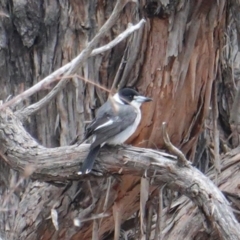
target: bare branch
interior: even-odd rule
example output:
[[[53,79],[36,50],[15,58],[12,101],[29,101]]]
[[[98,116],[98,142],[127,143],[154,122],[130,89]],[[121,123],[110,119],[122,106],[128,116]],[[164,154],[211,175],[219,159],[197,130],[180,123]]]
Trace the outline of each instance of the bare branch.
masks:
[[[142,27],[146,21],[147,20],[142,19],[141,21],[134,25],[133,26],[130,22],[128,25],[128,28],[123,32],[120,34],[113,40],[107,44],[103,46],[93,50],[90,56],[92,57],[109,50],[116,46],[119,43],[125,39],[134,32]]]
[[[159,190],[159,198],[158,211],[156,224],[155,231],[155,238],[153,239],[157,240],[161,240],[162,238],[162,232],[163,228],[162,230],[163,222],[163,189],[165,188],[166,184],[164,184]]]
[[[99,238],[99,233],[98,235],[99,229],[99,227],[98,222],[100,222],[96,219],[93,220],[92,235],[92,240],[98,240]]]
[[[221,171],[221,165],[219,151],[220,153],[219,144],[219,139],[218,120],[219,114],[218,107],[217,84],[215,81],[213,84],[212,104],[212,108],[213,126],[214,150],[214,164],[216,172],[216,179],[217,181],[217,176]]]
[[[164,142],[166,146],[170,152],[170,153],[175,154],[178,158],[178,164],[181,166],[186,166],[190,164],[190,163],[186,158],[182,152],[172,144],[167,133],[166,127],[166,123],[164,121],[162,124],[162,129]]]
[[[120,236],[121,221],[122,219],[123,211],[122,206],[120,202],[115,201],[113,207],[114,224],[114,240],[118,240]]]
[[[130,0],[118,0],[112,13],[109,18],[101,28],[95,37],[89,42],[84,50],[75,58],[69,63],[60,68],[30,88],[21,94],[18,95],[12,99],[1,106],[0,105],[0,110],[7,107],[15,105],[19,103],[23,100],[32,95],[38,91],[44,88],[53,82],[58,78],[62,76],[67,76],[76,72],[84,61],[90,56],[95,46],[104,35],[108,31],[109,31],[119,18],[119,15],[124,7]],[[58,92],[64,88],[67,83],[67,80],[61,80],[53,90],[49,93],[51,97],[49,97],[50,100],[54,98]],[[128,29],[126,34],[125,32],[125,38],[134,31],[141,27],[145,20],[141,20],[139,24],[141,24],[137,28],[133,25],[133,30]],[[104,50],[108,50],[108,47],[104,48],[104,46],[96,51],[93,56],[99,53]],[[42,108],[46,103],[45,97],[40,101],[43,105]],[[119,36],[118,41],[117,39],[116,44],[119,43],[120,39],[124,39],[123,36]],[[111,42],[110,46],[115,46]]]
[[[143,237],[145,232],[146,232],[145,228],[145,213],[146,205],[149,195],[149,179],[148,179],[144,177],[141,178],[140,195],[140,223],[141,237]]]
[[[52,83],[60,80],[59,77],[63,76],[67,76],[75,72],[80,66],[88,57],[91,57],[109,50],[115,46],[126,38],[135,31],[141,28],[146,21],[143,19],[135,25],[129,24],[128,28],[113,40],[107,44],[101,47],[97,48],[92,51],[94,45],[96,45],[99,40],[112,26],[116,21],[114,12],[112,13],[113,17],[108,19],[108,20],[99,31],[99,32],[80,54],[70,62],[66,64],[36,84],[32,87],[23,92],[1,106],[0,105],[0,110],[7,107],[18,104],[25,99],[29,97],[40,90],[44,89]],[[18,114],[26,117],[36,112],[40,109],[45,106],[55,97],[58,92],[62,90],[67,82],[60,81],[57,86],[55,86],[53,90],[46,96],[38,102],[30,106],[25,109],[18,112]],[[119,14],[121,6],[118,6],[118,10],[116,4],[115,11]],[[111,18],[113,22],[108,22]]]
[[[131,174],[137,176],[142,176],[147,168],[148,176],[154,176],[153,185],[166,184],[171,190],[176,190],[190,198],[198,206],[210,225],[209,227],[216,231],[225,239],[240,239],[239,227],[240,227],[234,216],[229,204],[219,189],[214,184],[211,180],[194,167],[180,168],[172,156],[149,149],[130,147],[106,147],[100,151],[100,155],[96,162],[95,168],[99,169],[103,174],[110,173],[118,173],[121,168],[122,174]],[[77,175],[79,164],[86,156],[88,151],[89,145],[85,144],[78,146],[69,146],[54,148],[46,148],[40,145],[26,132],[21,123],[13,113],[8,110],[0,112],[0,147],[2,154],[8,159],[7,163],[14,169],[22,173],[29,164],[33,166],[35,170],[31,177],[43,181],[56,180],[65,181],[68,179],[80,179],[81,177]],[[91,174],[83,177],[85,179],[94,177]],[[226,164],[231,165],[228,160]],[[98,164],[101,159],[101,165]]]
[[[135,31],[142,27],[145,22],[143,18],[140,22],[135,25],[129,24],[129,27],[123,32],[119,35],[113,40],[107,44],[101,47],[97,48],[93,50],[89,57],[95,56],[109,50],[115,46],[126,38]],[[17,112],[18,116],[22,119],[26,118],[31,115],[35,113],[45,106],[52,100],[55,95],[53,96],[52,92],[51,92],[42,99],[36,103],[33,104],[24,109]],[[64,79],[67,79],[72,78],[76,75],[69,75],[65,77],[53,77],[50,83]],[[66,68],[65,69],[65,72],[69,70],[72,64],[75,64],[74,61],[76,58],[61,68]],[[34,90],[35,91],[31,93],[31,95],[40,90],[41,90],[41,86],[40,85],[37,89],[35,86],[40,83],[37,83],[37,84],[33,86]],[[80,78],[84,81],[94,85],[99,85],[95,83],[79,76],[78,77]],[[29,97],[30,96],[25,96],[29,89],[21,93],[22,99]],[[56,71],[55,72],[50,75],[41,81],[49,80],[47,79],[53,74],[55,76],[58,74],[54,74]],[[56,90],[58,92],[62,89],[60,84]],[[61,67],[60,69],[56,70],[60,71]]]

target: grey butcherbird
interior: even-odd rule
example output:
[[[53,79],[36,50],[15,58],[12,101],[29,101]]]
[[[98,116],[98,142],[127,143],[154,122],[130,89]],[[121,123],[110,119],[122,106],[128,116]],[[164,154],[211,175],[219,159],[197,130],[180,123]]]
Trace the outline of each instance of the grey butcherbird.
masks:
[[[99,108],[97,112],[96,117],[87,127],[85,136],[85,140],[91,136],[93,136],[93,142],[90,147],[90,151],[85,159],[81,168],[78,174],[88,174],[92,169],[95,159],[98,154],[100,149],[104,144],[115,145],[124,143],[136,130],[140,122],[141,118],[141,112],[140,107],[142,103],[152,101],[152,99],[141,95],[135,90],[131,88],[123,88],[111,98],[110,98]]]

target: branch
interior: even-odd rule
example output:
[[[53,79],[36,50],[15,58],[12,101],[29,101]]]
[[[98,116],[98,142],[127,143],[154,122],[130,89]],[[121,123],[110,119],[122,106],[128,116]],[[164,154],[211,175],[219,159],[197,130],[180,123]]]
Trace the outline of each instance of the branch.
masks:
[[[135,25],[129,24],[129,27],[123,32],[119,35],[113,40],[107,44],[101,47],[94,49],[90,55],[90,57],[95,56],[111,49],[126,38],[135,31],[142,27],[145,22],[144,18],[140,22]],[[24,109],[17,112],[18,116],[22,119],[26,118],[31,115],[35,113],[48,104],[52,99],[55,95],[53,95],[51,91],[48,95],[47,95],[42,99],[36,103],[33,104]],[[40,82],[35,85],[29,89],[25,91],[16,97],[22,96],[22,100],[28,97],[28,92],[31,88],[31,95],[35,93],[40,90],[42,86],[48,84],[43,81],[48,80],[48,78],[52,76],[51,75],[55,75],[51,78],[51,83],[65,78],[63,76],[62,78],[56,77],[55,70],[55,72],[50,75],[49,76],[41,81],[42,82],[43,82],[41,86],[37,86]],[[63,71],[67,71],[70,69],[71,65],[75,65],[74,60],[57,70],[59,72],[62,68],[66,69]],[[84,80],[83,78],[84,81],[89,82],[93,85],[95,83],[88,80]],[[69,74],[65,79],[73,77],[74,75],[70,76]],[[58,86],[57,93],[61,90]],[[7,107],[7,105],[8,101],[6,105]]]
[[[109,31],[119,18],[119,15],[124,7],[130,0],[118,0],[112,13],[109,18],[101,28],[94,38],[89,42],[84,50],[75,58],[69,63],[60,68],[30,88],[21,94],[18,95],[12,99],[1,106],[0,105],[0,110],[1,110],[7,107],[15,105],[42,89],[43,89],[54,81],[61,76],[67,76],[76,72],[83,63],[91,54],[95,46],[104,35],[108,31]],[[48,95],[51,101],[57,94],[60,91],[64,88],[67,83],[67,80],[61,80]],[[42,106],[41,107],[45,106],[46,102],[45,97],[39,102]],[[104,51],[101,48],[100,51]],[[142,22],[140,25],[144,23]]]
[[[220,138],[219,134],[218,125],[219,114],[218,105],[218,95],[217,84],[215,80],[213,83],[212,102],[212,116],[213,134],[214,153],[214,165],[216,172],[216,177],[221,171],[221,165],[219,153],[220,153],[220,148],[219,150],[220,143],[219,138]],[[216,179],[217,181],[217,178]]]
[[[137,176],[142,176],[147,168],[148,176],[154,176],[152,181],[154,185],[165,184],[170,188],[187,196],[196,204],[204,215],[210,225],[211,229],[215,230],[225,239],[239,239],[240,235],[239,231],[240,227],[233,214],[228,202],[218,188],[214,185],[212,181],[195,168],[191,166],[184,168],[178,166],[174,157],[167,154],[162,153],[149,149],[130,147],[122,147],[114,148],[106,147],[101,150],[100,155],[94,167],[106,175],[109,171],[111,174],[120,172],[123,174],[131,174]],[[35,170],[31,177],[43,181],[53,181],[57,180],[64,181],[68,179],[78,179],[92,177],[91,175],[80,177],[77,174],[79,163],[83,161],[87,154],[90,145],[86,144],[54,148],[46,148],[40,145],[27,133],[18,119],[10,110],[0,111],[0,148],[2,153],[8,161],[7,162],[12,168],[22,173],[27,167],[32,166]]]
[[[145,24],[146,20],[142,19],[141,21],[134,25],[131,23],[128,24],[128,28],[123,32],[120,34],[113,40],[107,44],[103,46],[93,50],[90,56],[95,56],[103,52],[107,51],[111,49],[119,43],[125,39],[134,32],[139,29]]]
[[[164,142],[167,148],[170,152],[170,153],[175,154],[178,158],[178,162],[179,166],[188,166],[190,163],[186,158],[182,152],[172,144],[168,135],[166,125],[167,125],[166,122],[163,122],[162,125],[162,129]]]

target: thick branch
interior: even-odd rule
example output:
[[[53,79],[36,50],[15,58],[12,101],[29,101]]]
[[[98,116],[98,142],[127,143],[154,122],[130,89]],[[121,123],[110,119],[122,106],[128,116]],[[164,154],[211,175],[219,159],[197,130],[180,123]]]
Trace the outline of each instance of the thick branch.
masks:
[[[169,188],[176,190],[187,196],[196,204],[207,219],[211,228],[217,230],[224,239],[239,239],[240,235],[239,228],[240,227],[233,214],[226,199],[215,185],[204,175],[194,167],[179,167],[176,162],[173,156],[152,150],[133,147],[126,147],[112,148],[108,147],[103,149],[95,166],[99,170],[104,174],[109,172],[113,173],[132,174],[138,176],[142,176],[147,168],[147,176],[154,176],[154,184],[166,183]],[[84,144],[79,146],[71,146],[55,148],[46,148],[38,144],[24,129],[21,123],[11,111],[2,111],[0,115],[0,149],[8,164],[18,171],[22,173],[27,166],[32,165],[35,170],[31,177],[40,181],[76,179],[80,177],[76,174],[80,162],[85,158],[88,150],[88,145]]]

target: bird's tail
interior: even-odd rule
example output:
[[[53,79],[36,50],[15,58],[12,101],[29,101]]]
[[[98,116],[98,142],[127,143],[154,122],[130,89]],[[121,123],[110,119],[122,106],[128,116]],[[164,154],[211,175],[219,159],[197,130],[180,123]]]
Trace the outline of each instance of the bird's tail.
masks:
[[[100,145],[98,146],[94,147],[96,148],[91,149],[83,163],[83,164],[78,172],[78,175],[87,174],[92,170],[95,159],[96,158],[98,154],[100,149]]]

